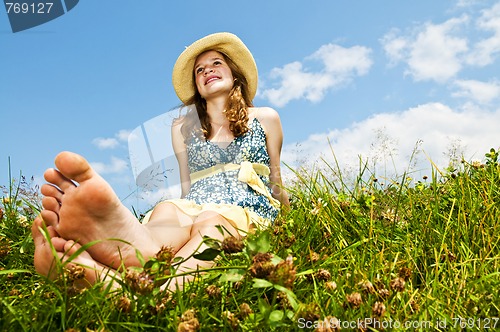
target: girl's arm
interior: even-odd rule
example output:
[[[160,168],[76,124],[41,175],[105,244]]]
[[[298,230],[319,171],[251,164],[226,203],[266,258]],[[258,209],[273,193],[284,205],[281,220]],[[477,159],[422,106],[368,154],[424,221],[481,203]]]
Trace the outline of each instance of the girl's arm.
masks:
[[[256,116],[263,126],[266,133],[267,144],[267,148],[270,159],[270,178],[272,193],[273,197],[280,201],[283,207],[288,208],[290,205],[288,195],[284,189],[282,184],[280,162],[281,151],[283,142],[283,133],[279,114],[272,108],[265,107],[258,109]]]
[[[177,159],[179,166],[180,173],[181,191],[181,198],[185,197],[185,195],[189,192],[191,184],[186,147],[184,142],[184,138],[181,132],[181,129],[183,121],[181,120],[176,120],[172,125],[172,133],[171,131],[173,149]]]

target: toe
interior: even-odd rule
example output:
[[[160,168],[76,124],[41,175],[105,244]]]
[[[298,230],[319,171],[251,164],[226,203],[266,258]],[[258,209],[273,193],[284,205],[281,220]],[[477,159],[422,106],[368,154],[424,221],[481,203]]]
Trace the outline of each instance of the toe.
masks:
[[[65,246],[68,241],[62,238],[58,237],[52,237],[51,240],[53,246],[57,253],[64,253],[65,251]]]
[[[42,234],[42,230],[44,226],[44,221],[41,215],[37,216],[32,225],[31,232],[32,230],[32,237],[34,241],[35,246],[38,246],[43,245],[46,243],[46,239],[43,233]],[[49,238],[57,237],[58,235],[53,226],[48,226],[46,227],[47,233]]]
[[[45,240],[40,230],[43,226],[43,221],[41,217],[42,216],[37,216],[33,222],[31,230],[32,232],[32,237],[36,246],[39,246],[43,244]]]
[[[60,209],[60,204],[58,200],[57,200],[53,197],[44,197],[42,200],[42,205],[44,208],[44,209],[52,211],[58,214]]]
[[[70,256],[76,253],[81,247],[81,245],[80,244],[75,242],[72,240],[67,240],[64,246],[64,251],[66,254],[66,255]]]
[[[49,184],[43,184],[41,187],[41,194],[47,197],[53,197],[56,199],[60,202],[62,200],[63,192],[53,185]]]
[[[81,156],[77,154],[70,152],[65,151],[57,155],[55,161],[55,165],[59,170],[65,177],[73,180],[79,183],[87,180],[91,178],[94,174],[93,170],[87,160]]]
[[[45,210],[42,210],[40,214],[43,219],[43,220],[47,226],[57,227],[59,221],[59,217],[58,214],[53,211],[44,209]]]
[[[60,172],[57,170],[51,168],[45,171],[44,176],[45,180],[61,189],[64,192],[71,188],[76,187],[76,186],[71,180],[66,177]]]

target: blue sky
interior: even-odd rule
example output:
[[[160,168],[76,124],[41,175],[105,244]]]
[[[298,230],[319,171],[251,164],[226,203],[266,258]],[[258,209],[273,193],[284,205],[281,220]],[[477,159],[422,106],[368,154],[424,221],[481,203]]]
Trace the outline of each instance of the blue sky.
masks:
[[[85,0],[65,15],[43,25],[18,33],[11,33],[6,11],[0,10],[0,117],[2,140],[0,151],[0,184],[8,185],[8,157],[13,177],[17,178],[20,172],[42,184],[42,174],[59,151],[70,150],[84,155],[112,185],[128,206],[142,207],[158,199],[161,192],[146,192],[135,187],[128,155],[127,137],[137,126],[176,107],[179,103],[171,85],[172,66],[183,48],[200,37],[214,32],[227,31],[237,34],[252,51],[259,69],[259,91],[254,103],[258,106],[271,106],[280,113],[285,136],[282,160],[292,165],[304,164],[320,157],[331,158],[331,147],[345,170],[356,169],[359,156],[384,172],[394,168],[426,172],[430,158],[439,165],[446,166],[450,156],[462,154],[468,159],[481,159],[491,147],[500,148],[500,2],[463,0],[455,1],[307,1],[287,0],[239,2],[229,1],[109,1]],[[417,153],[413,163],[409,165],[410,156],[417,143]]]

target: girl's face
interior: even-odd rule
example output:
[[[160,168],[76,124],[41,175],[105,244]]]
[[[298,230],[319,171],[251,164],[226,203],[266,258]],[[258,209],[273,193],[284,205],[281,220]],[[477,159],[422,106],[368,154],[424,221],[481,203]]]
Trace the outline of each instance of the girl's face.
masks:
[[[229,67],[222,54],[216,51],[206,51],[198,56],[195,62],[194,69],[195,81],[197,89],[201,96],[205,99],[223,94],[227,95],[232,88],[234,83],[233,75]]]

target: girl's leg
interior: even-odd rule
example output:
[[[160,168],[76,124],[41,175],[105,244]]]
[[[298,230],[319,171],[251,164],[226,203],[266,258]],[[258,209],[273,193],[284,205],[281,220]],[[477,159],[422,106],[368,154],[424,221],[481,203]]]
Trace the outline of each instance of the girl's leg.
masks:
[[[190,239],[191,229],[193,225],[193,218],[187,215],[173,204],[168,202],[162,202],[155,206],[149,219],[145,226],[149,231],[151,238],[157,243],[163,246],[169,246],[176,252],[185,245],[188,240]]]
[[[201,214],[195,219],[191,230],[189,239],[181,249],[177,252],[176,257],[181,257],[186,258],[193,254],[198,249],[198,252],[202,252],[209,247],[204,244],[199,248],[204,236],[220,240],[230,236],[240,237],[239,233],[229,221],[219,214],[211,211],[208,211]],[[214,261],[202,261],[191,257],[178,268],[177,272],[180,273],[190,271],[195,271],[199,268],[208,268],[214,265]],[[191,280],[194,276],[186,276],[182,277],[177,277],[174,283],[171,283],[170,288],[177,286],[181,287],[187,281]],[[223,235],[217,228],[218,225],[222,226],[224,233]]]

